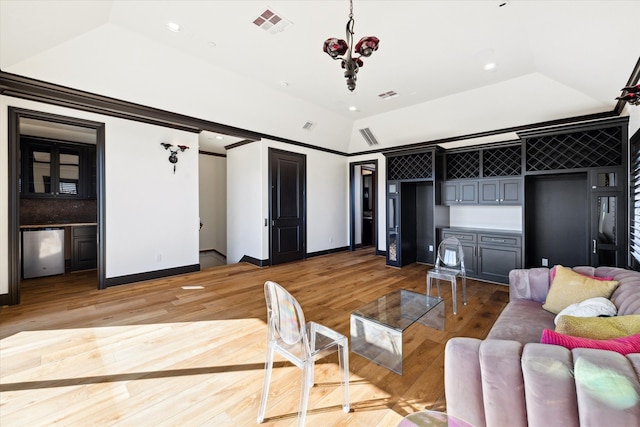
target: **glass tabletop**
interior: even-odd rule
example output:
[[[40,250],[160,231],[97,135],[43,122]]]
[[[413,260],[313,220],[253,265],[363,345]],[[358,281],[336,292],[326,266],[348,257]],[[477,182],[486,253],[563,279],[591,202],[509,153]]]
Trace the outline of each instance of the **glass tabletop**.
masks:
[[[396,290],[382,297],[357,309],[352,314],[383,325],[399,331],[403,331],[444,300],[441,298],[433,297],[407,290]]]

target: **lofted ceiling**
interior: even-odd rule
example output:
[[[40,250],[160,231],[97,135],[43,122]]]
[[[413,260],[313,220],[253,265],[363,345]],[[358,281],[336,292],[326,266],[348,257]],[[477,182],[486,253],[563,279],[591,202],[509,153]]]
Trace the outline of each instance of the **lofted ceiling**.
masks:
[[[364,60],[354,93],[348,91],[339,63],[322,52],[323,41],[330,37],[344,38],[350,3],[346,0],[200,1],[94,0],[90,1],[30,0],[0,0],[0,70],[174,112],[226,125],[348,153],[394,147],[610,111],[640,58],[640,40],[636,26],[627,23],[640,16],[640,1],[524,1],[416,1],[354,0],[355,39],[375,35],[381,40],[379,50]],[[282,31],[269,33],[252,22],[268,8],[289,23]],[[208,134],[201,138],[202,144],[212,143],[211,151],[223,151],[223,142]],[[358,130],[368,128],[380,145],[370,147]],[[508,132],[469,143],[514,139],[515,133]],[[179,33],[167,30],[169,21],[181,25]],[[391,91],[399,95],[384,100],[378,95]],[[497,65],[491,72],[482,69],[489,60]]]

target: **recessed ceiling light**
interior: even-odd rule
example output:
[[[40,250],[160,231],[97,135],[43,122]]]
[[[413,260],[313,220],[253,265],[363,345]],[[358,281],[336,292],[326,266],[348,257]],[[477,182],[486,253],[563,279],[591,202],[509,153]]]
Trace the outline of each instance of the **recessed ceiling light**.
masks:
[[[351,111],[358,111],[358,108],[355,106],[350,106],[349,109]]]
[[[497,67],[497,64],[494,62],[487,62],[483,67],[484,70],[487,71],[495,71]]]
[[[282,88],[287,88],[289,84],[287,81],[280,81],[279,83]]]
[[[174,22],[170,22],[168,23],[167,24],[167,29],[173,32],[180,32],[182,29],[182,27],[178,24]]]
[[[223,137],[219,135],[215,137],[217,138],[215,139],[222,140],[223,138]]]

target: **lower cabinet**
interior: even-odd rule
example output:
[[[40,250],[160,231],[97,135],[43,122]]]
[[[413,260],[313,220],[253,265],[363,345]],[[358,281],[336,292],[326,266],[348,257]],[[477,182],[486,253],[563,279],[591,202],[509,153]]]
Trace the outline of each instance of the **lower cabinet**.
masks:
[[[491,230],[457,229],[449,228],[440,230],[441,239],[448,237],[455,237],[459,239],[463,247],[466,276],[489,281],[507,284],[509,279],[509,272],[513,269],[522,268],[522,238],[521,234],[498,232]]]
[[[97,267],[97,226],[73,226],[71,229],[72,236],[71,237],[72,244],[71,269],[72,271],[89,269],[93,269]]]

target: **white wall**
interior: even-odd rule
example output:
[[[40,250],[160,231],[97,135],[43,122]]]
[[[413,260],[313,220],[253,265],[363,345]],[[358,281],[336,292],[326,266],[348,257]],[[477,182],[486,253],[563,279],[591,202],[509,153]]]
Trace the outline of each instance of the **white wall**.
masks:
[[[268,218],[268,203],[265,203],[267,186],[268,181],[263,179],[262,142],[255,142],[237,147],[227,151],[227,264],[237,263],[244,255],[259,259],[267,259],[264,256],[263,241],[265,233],[264,218]]]
[[[7,107],[12,106],[105,123],[105,177],[106,277],[110,278],[195,264],[199,263],[198,250],[198,134],[54,106],[32,101],[0,96],[0,152],[4,160],[0,166],[0,241],[7,242],[8,201],[6,192],[8,175],[7,152],[8,137],[7,118]],[[168,160],[169,154],[159,143],[185,144],[191,148],[179,154],[176,173]],[[8,293],[7,248],[4,244],[0,246],[0,293]]]
[[[227,251],[227,174],[226,157],[199,154],[199,197],[200,221],[203,225],[199,232],[200,240],[199,247],[200,251],[207,250],[215,250],[222,254],[226,255]]]
[[[228,220],[227,249],[227,263],[236,263],[245,255],[261,260],[269,259],[269,225],[265,226],[265,219],[269,218],[268,159],[269,147],[307,155],[306,199],[307,203],[307,254],[348,246],[348,161],[346,157],[269,140],[263,140],[231,149],[227,153],[227,216]]]
[[[462,227],[505,230],[523,232],[522,217],[522,206],[490,206],[474,205],[472,206],[449,206],[450,227]]]

